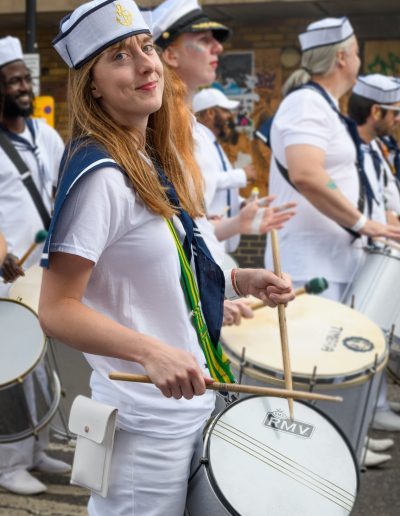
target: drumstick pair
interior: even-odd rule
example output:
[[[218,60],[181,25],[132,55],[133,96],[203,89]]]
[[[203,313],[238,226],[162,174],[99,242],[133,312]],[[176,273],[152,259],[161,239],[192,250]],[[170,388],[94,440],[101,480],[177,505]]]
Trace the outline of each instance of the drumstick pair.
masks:
[[[259,395],[276,397],[298,399],[302,399],[310,401],[328,401],[339,402],[343,401],[343,398],[336,396],[332,396],[303,391],[289,390],[276,388],[262,387],[238,384],[236,383],[228,384],[217,382],[206,385],[206,389],[209,390],[221,391]],[[111,380],[136,382],[149,384],[153,383],[149,377],[145,375],[139,375],[117,372],[113,372],[108,374]]]

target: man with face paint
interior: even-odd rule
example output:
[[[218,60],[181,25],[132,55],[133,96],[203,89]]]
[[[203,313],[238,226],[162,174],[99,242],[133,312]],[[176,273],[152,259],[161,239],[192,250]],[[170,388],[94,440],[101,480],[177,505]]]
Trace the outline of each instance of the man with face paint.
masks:
[[[32,78],[29,70],[24,62],[20,41],[16,38],[10,36],[0,39],[0,130],[2,134],[2,143],[0,147],[0,219],[1,229],[8,247],[8,252],[2,265],[7,272],[0,281],[0,297],[7,297],[10,285],[3,281],[12,281],[25,272],[16,264],[17,257],[21,257],[33,242],[38,231],[45,229],[45,223],[26,185],[27,178],[32,180],[45,209],[50,217],[52,205],[52,195],[64,146],[59,134],[44,122],[30,118],[33,111],[33,99]],[[17,494],[30,495],[45,491],[47,487],[29,473],[30,469],[51,473],[64,473],[70,470],[69,464],[51,458],[44,453],[48,443],[48,430],[39,432],[38,440],[33,437],[14,443],[0,445],[0,486]],[[26,166],[28,173],[21,175],[7,149],[13,147]],[[24,262],[27,267],[39,262],[41,246]],[[0,417],[10,417],[3,413]]]
[[[239,188],[222,188],[226,183],[231,181],[227,177],[234,169],[219,142],[226,137],[227,125],[232,121],[233,111],[239,107],[239,102],[230,100],[220,91],[214,88],[206,88],[195,94],[193,101],[193,110],[198,120],[204,127],[204,131],[209,138],[210,142],[210,151],[212,151],[215,162],[217,166],[217,171],[204,171],[213,173],[214,179],[219,186],[216,190],[212,199],[208,199],[207,212],[211,215],[225,215],[226,209],[229,217],[237,214],[240,209],[241,200],[239,194]],[[240,242],[240,235],[236,235],[225,241],[226,252],[234,252],[237,248]],[[256,172],[253,165],[249,164],[243,169],[236,169],[240,172],[244,171],[248,178],[255,176]],[[213,179],[206,177],[206,185]]]

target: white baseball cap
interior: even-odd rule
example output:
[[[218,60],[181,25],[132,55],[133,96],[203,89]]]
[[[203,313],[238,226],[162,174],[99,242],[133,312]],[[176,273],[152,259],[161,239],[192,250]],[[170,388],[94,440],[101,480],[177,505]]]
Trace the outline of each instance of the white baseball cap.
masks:
[[[240,102],[238,101],[230,100],[223,92],[218,89],[214,88],[205,88],[199,92],[194,95],[193,102],[192,106],[194,113],[197,113],[210,108],[214,107],[218,107],[229,110],[233,110],[239,107]]]
[[[0,39],[0,67],[4,66],[14,61],[24,59],[21,44],[19,39],[11,36],[8,36]]]

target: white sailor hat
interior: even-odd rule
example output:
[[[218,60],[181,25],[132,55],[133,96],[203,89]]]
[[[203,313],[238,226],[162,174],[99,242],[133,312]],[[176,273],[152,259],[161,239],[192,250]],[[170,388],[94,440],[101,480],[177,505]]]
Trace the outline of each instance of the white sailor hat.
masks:
[[[128,37],[143,33],[151,32],[134,0],[93,0],[81,5],[69,15],[61,20],[59,34],[53,41],[53,46],[70,68],[77,69],[110,46]]]
[[[373,101],[379,104],[391,104],[400,102],[400,83],[392,77],[385,76],[381,74],[372,74],[358,77],[355,87],[353,89],[353,93]]]
[[[217,41],[222,42],[226,40],[230,35],[230,29],[218,22],[212,21],[201,8],[197,0],[166,0],[153,10],[153,25],[152,30],[154,39],[157,45],[163,49],[167,47],[173,40],[181,34],[191,32],[200,32],[210,30]]]
[[[326,18],[313,23],[308,26],[305,32],[299,35],[301,50],[304,51],[319,47],[337,44],[342,42],[351,37],[355,33],[347,17],[343,17],[341,18]]]
[[[11,36],[8,36],[0,39],[0,68],[14,61],[24,59],[21,44],[19,39]]]
[[[194,95],[192,105],[194,113],[197,113],[207,109],[215,107],[219,107],[224,109],[231,110],[238,108],[240,102],[231,100],[221,91],[215,88],[205,88],[199,92]]]

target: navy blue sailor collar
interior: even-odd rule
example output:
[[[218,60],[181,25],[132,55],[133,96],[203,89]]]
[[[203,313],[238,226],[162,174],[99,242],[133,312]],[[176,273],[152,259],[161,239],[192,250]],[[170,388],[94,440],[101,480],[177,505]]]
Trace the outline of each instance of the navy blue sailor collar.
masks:
[[[112,167],[122,170],[115,160],[112,159],[104,147],[95,141],[88,138],[75,140],[66,146],[60,165],[60,173],[55,202],[54,210],[46,241],[44,247],[40,265],[45,268],[49,268],[49,255],[52,237],[58,221],[59,216],[65,201],[72,189],[86,174],[93,172],[105,166]]]

